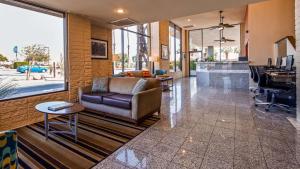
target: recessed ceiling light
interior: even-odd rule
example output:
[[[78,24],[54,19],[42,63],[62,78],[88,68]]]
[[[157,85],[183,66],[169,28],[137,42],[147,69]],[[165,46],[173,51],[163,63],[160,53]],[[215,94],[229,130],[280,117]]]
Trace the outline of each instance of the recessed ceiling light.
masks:
[[[192,19],[187,19],[188,22],[192,21],[190,20]]]
[[[124,14],[125,13],[124,9],[120,8],[119,8],[115,11],[119,14]]]

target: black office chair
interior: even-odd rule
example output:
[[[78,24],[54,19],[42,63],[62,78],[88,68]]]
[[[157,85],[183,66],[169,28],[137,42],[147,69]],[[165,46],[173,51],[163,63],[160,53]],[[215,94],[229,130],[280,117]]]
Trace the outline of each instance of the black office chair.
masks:
[[[258,79],[258,85],[257,94],[255,96],[255,106],[262,105],[269,105],[272,103],[267,100],[268,93],[272,91],[273,92],[275,92],[279,90],[280,89],[277,89],[267,83],[267,78],[265,73],[266,71],[264,66],[256,66],[255,69],[255,73]]]
[[[276,107],[280,109],[284,110],[288,112],[290,112],[292,107],[296,107],[296,86],[292,87],[289,91],[282,90],[278,91],[271,91],[268,95],[267,100],[271,103],[264,109],[267,111],[269,111],[271,108]]]
[[[255,66],[249,65],[250,75],[250,76],[254,83],[255,83],[254,80],[254,72],[253,67]],[[257,88],[258,87],[252,87],[252,86],[248,89],[252,92],[255,93],[255,92]]]
[[[250,65],[249,66],[251,74],[251,78],[256,85],[256,87],[250,87],[250,91],[254,93],[256,96],[258,89],[257,85],[258,81],[258,77],[256,73],[256,67],[258,66]],[[255,98],[255,96],[252,97]]]
[[[253,68],[253,80],[255,83],[259,83],[258,82],[259,78],[258,80],[258,75],[256,71],[256,70],[258,66],[253,66],[252,70]]]
[[[251,75],[252,80],[254,77],[253,66],[251,65],[249,65],[249,66],[250,71]]]

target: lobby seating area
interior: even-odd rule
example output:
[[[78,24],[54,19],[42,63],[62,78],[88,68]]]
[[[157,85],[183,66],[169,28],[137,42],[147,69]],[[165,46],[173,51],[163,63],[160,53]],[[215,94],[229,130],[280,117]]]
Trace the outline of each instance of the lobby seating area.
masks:
[[[82,88],[79,89],[79,102],[84,106],[86,110],[95,111],[99,113],[104,113],[105,116],[110,116],[117,117],[138,123],[139,122],[147,117],[151,116],[154,113],[160,113],[161,101],[162,90],[160,87],[160,81],[156,79],[152,79],[146,78],[145,80],[138,78],[128,78],[124,77],[122,78],[95,78],[93,81],[93,85]]]

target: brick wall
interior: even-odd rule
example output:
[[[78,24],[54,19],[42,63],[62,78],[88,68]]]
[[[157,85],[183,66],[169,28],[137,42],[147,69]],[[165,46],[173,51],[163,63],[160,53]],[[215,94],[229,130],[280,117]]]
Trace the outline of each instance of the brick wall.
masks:
[[[77,100],[77,95],[78,87],[87,85],[91,83],[92,71],[90,55],[90,50],[91,26],[90,21],[81,17],[76,15],[70,14],[68,17],[68,31],[69,35],[68,42],[68,58],[69,74],[68,78],[69,84],[69,91],[57,92],[58,93],[47,94],[19,99],[17,99],[6,101],[0,101],[0,131],[5,130],[18,128],[23,126],[41,121],[43,121],[43,114],[37,112],[34,108],[36,104],[43,102],[57,100]]]
[[[92,74],[91,46],[91,24],[89,20],[82,17],[72,14],[68,14],[68,26],[69,32],[68,44],[69,78],[69,99],[73,101],[77,99],[78,87],[86,86],[91,84]]]
[[[112,62],[112,30],[107,28],[100,27],[92,24],[91,33],[92,38],[97,39],[104,40],[108,41],[108,58],[107,60],[99,59],[92,59],[92,75],[93,77],[104,76],[111,76],[113,71]]]

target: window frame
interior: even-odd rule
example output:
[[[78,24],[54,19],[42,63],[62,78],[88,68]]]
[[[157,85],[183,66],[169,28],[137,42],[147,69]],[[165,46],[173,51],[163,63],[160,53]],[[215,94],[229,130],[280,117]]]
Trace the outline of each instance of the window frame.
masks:
[[[69,37],[68,24],[68,16],[66,12],[61,11],[47,7],[39,5],[29,2],[21,0],[0,0],[0,4],[10,5],[11,6],[25,9],[45,14],[62,18],[63,20],[63,44],[64,52],[63,50],[64,56],[64,88],[60,90],[53,91],[47,92],[42,92],[34,94],[30,94],[22,96],[12,97],[10,98],[0,99],[0,102],[2,102],[14,100],[23,99],[31,97],[40,96],[58,93],[65,92],[69,91],[69,64],[68,47],[69,43],[68,41]]]
[[[125,72],[125,58],[124,60],[125,56],[125,32],[127,32],[135,34],[138,36],[142,36],[148,38],[149,40],[148,44],[149,48],[148,55],[149,53],[148,59],[151,55],[151,28],[150,23],[146,23],[148,26],[148,34],[138,33],[140,32],[134,31],[127,29],[125,28],[129,28],[128,27],[116,29],[121,31],[121,53],[122,61],[121,59],[122,65],[122,71],[121,71],[122,73]],[[115,74],[115,70],[113,65],[112,75],[113,74]],[[114,45],[116,45],[115,41],[113,40],[114,43],[112,44],[114,49]],[[131,25],[134,26],[139,26],[137,25]],[[132,26],[128,26],[130,27]],[[113,54],[115,54],[114,52]],[[140,70],[142,70],[141,68]]]
[[[182,72],[182,46],[183,46],[182,41],[182,28],[172,22],[170,22],[169,25],[169,30],[171,27],[174,31],[174,52],[173,50],[174,54],[174,72]],[[179,48],[180,54],[180,60],[181,70],[177,70],[176,62],[177,60],[176,55],[177,47],[176,38],[177,36],[176,31],[179,31],[180,33],[180,50]],[[171,44],[169,41],[170,46],[169,44],[169,51],[171,48]],[[169,32],[169,40],[171,36],[171,35]]]

